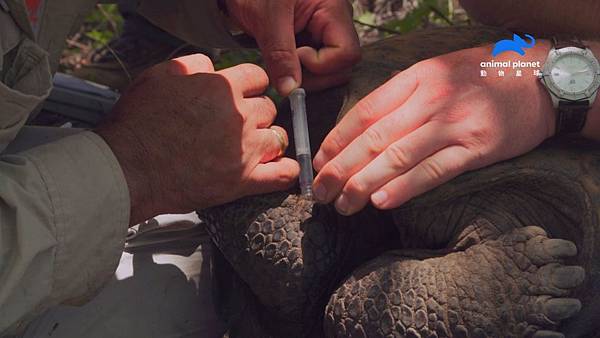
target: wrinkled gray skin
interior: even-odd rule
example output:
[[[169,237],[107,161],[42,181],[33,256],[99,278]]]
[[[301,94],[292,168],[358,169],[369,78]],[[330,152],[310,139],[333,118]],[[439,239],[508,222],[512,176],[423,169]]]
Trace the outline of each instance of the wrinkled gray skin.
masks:
[[[528,155],[465,174],[393,211],[380,211],[370,207],[351,217],[339,216],[331,205],[318,205],[297,196],[295,191],[250,197],[222,206],[200,212],[216,245],[224,255],[213,266],[218,286],[216,292],[221,312],[230,323],[229,337],[559,337],[594,337],[600,326],[598,298],[600,294],[599,272],[600,146],[579,140],[552,140]],[[455,28],[423,31],[382,41],[365,48],[364,60],[357,68],[349,85],[310,96],[308,105],[313,146],[315,151],[337,117],[393,74],[423,59],[501,39],[511,34],[489,28]],[[281,111],[279,124],[289,126],[289,112]]]

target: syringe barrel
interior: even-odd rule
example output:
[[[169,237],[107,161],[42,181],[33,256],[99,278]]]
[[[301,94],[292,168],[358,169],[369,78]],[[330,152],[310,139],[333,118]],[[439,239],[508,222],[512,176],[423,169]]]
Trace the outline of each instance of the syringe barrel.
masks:
[[[311,156],[309,135],[308,134],[308,126],[305,101],[305,97],[306,95],[304,89],[300,88],[293,90],[289,97],[291,105],[293,122],[294,141],[295,141],[296,156],[305,155]]]
[[[301,87],[291,92],[289,97],[292,111],[292,117],[296,156],[297,160],[300,165],[299,183],[302,195],[312,199],[312,194],[313,172],[311,152],[305,101],[305,92]]]
[[[312,161],[311,156],[306,154],[302,154],[297,156],[297,160],[300,165],[301,169],[299,175],[299,184],[302,195],[311,198],[313,197],[312,190],[312,186],[314,178],[313,173]]]

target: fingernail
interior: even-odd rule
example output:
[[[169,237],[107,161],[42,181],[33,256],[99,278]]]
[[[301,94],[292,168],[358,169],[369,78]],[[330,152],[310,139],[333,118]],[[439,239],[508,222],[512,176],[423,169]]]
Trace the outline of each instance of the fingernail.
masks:
[[[298,87],[298,85],[294,78],[290,76],[280,78],[277,82],[277,87],[281,95],[287,95],[292,91]]]
[[[386,202],[388,198],[388,193],[382,190],[372,194],[371,199],[374,204],[378,207],[382,207]]]
[[[315,199],[319,202],[325,202],[325,201],[327,197],[327,191],[325,187],[321,184],[318,184],[313,187],[313,191]]]
[[[338,212],[343,215],[348,215],[348,211],[350,207],[349,202],[345,195],[342,194],[336,201],[335,204],[335,206]]]

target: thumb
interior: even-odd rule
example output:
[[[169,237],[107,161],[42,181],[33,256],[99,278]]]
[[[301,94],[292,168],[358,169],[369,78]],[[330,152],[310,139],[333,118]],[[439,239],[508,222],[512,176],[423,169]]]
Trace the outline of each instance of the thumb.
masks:
[[[295,161],[289,158],[279,158],[279,159],[266,163],[258,165],[249,177],[249,180],[245,188],[247,193],[253,195],[285,190],[293,186],[297,181],[300,169],[299,164]]]
[[[265,23],[257,23],[261,26],[260,33],[255,37],[260,48],[272,83],[281,96],[286,96],[293,90],[300,86],[301,80],[301,68],[299,59],[296,48],[294,25],[294,6],[295,1],[285,0],[277,0],[269,3],[269,8],[266,9],[266,18]]]

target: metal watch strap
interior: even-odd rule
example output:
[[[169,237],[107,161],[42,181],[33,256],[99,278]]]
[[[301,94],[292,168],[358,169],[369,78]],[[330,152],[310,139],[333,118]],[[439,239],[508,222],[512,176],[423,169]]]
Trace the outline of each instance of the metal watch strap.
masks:
[[[584,126],[587,118],[587,114],[590,109],[590,101],[574,101],[560,100],[559,103],[556,121],[556,135],[576,133],[580,132]],[[552,39],[555,50],[570,47],[574,47],[584,49],[588,48],[579,38],[571,36],[557,36]]]
[[[576,133],[581,131],[585,124],[590,105],[589,101],[577,101],[573,102],[567,101],[560,101],[559,103],[558,112],[556,120],[556,134],[558,135],[563,134]]]

